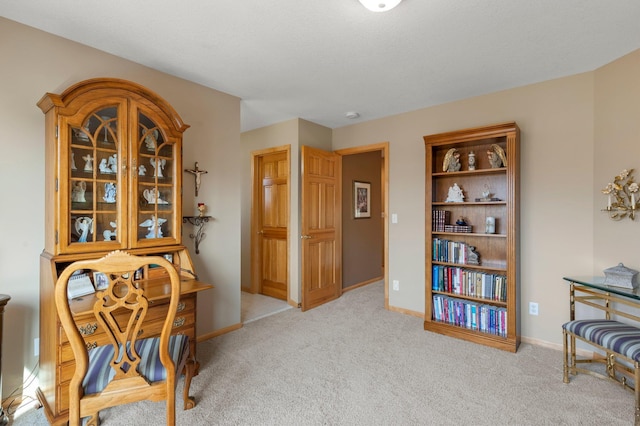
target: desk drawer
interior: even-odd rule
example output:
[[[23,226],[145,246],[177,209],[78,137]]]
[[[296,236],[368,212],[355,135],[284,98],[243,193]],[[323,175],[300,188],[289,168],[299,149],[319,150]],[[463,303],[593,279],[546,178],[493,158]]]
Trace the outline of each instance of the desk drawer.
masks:
[[[96,336],[104,332],[93,315],[84,315],[76,318],[76,323],[82,335],[88,340],[95,340]],[[154,321],[158,319],[165,319],[168,306],[168,301],[167,299],[149,305],[146,317],[144,322]],[[176,318],[180,317],[180,313],[195,310],[195,297],[183,297],[179,302],[177,310]],[[124,310],[122,312],[115,315],[116,321],[120,324],[128,321],[129,313]],[[60,338],[60,342],[64,343],[68,342],[68,338],[61,325],[59,328]]]
[[[144,338],[156,336],[160,334],[166,313],[166,309],[164,315],[152,321],[145,321],[142,325],[140,331],[139,338]],[[195,317],[195,311],[189,311],[176,314],[173,327],[177,332],[189,329],[194,329]],[[99,327],[94,334],[85,337],[85,341],[88,349],[110,343],[106,334]],[[67,340],[60,347],[60,361],[62,363],[73,360],[73,353]],[[186,330],[183,334],[189,334]]]

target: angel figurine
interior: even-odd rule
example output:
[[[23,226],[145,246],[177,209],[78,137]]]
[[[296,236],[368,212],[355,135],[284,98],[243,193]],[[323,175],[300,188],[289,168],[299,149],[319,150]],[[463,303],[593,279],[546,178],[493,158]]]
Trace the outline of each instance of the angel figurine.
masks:
[[[148,232],[145,238],[162,238],[163,236],[161,228],[161,225],[165,223],[167,219],[160,218],[156,218],[153,214],[150,219],[148,219],[139,225],[139,226],[147,228]]]
[[[443,163],[443,171],[448,172],[454,172],[460,170],[461,166],[459,159],[460,155],[456,148],[452,148],[447,151]]]
[[[107,174],[111,174],[112,172],[110,168],[107,163],[107,159],[105,158],[103,158],[100,162],[98,168],[99,166],[99,169],[100,173]]]
[[[88,154],[84,156],[82,156],[82,158],[85,162],[84,169],[85,172],[92,172],[93,170],[93,157],[90,155],[92,154]]]
[[[110,171],[110,173],[117,173],[117,154],[112,154],[108,159],[108,167]]]
[[[155,129],[150,133],[148,132],[144,138],[144,142],[148,151],[153,152],[155,152],[156,147],[157,143],[156,142],[158,138],[159,133],[157,129]]]
[[[503,166],[506,167],[507,163],[506,156],[504,150],[500,146],[496,144],[492,144],[490,149],[486,152],[491,166],[491,168],[499,168]]]
[[[82,202],[82,203],[86,202],[85,196],[86,188],[86,182],[84,181],[79,181],[73,184],[72,185],[72,193],[71,198],[72,202]]]
[[[162,172],[166,164],[166,159],[161,159],[151,158],[150,161],[151,164],[154,168],[154,177],[162,178],[164,177]]]
[[[116,185],[112,182],[109,182],[105,183],[105,193],[103,197],[103,200],[107,203],[116,203],[117,190]]]
[[[87,242],[87,237],[89,233],[93,233],[92,224],[93,226],[93,219],[89,217],[78,217],[75,222],[75,227],[76,231],[79,236],[78,242]]]
[[[109,223],[113,230],[107,229],[106,228],[103,232],[104,241],[112,241],[111,238],[114,237],[114,239],[117,235],[117,221],[110,221]]]

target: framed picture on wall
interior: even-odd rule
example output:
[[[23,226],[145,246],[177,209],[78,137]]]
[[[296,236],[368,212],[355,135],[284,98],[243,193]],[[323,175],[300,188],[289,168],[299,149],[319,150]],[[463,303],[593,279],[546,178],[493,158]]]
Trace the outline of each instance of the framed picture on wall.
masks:
[[[371,218],[371,184],[368,182],[353,181],[353,186],[354,208],[354,218],[358,219],[361,218]]]

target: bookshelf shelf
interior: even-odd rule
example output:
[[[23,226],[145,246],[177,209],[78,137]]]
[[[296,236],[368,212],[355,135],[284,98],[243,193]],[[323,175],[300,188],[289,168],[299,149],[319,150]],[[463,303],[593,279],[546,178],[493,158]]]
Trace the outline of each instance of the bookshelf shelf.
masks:
[[[519,130],[515,122],[424,136],[426,156],[426,235],[425,308],[424,329],[516,353],[520,342],[518,241],[519,235]],[[446,159],[453,148],[458,155],[459,171],[443,171]],[[464,202],[447,202],[449,190],[455,183],[463,190]],[[492,165],[489,153],[504,153],[502,165]],[[485,223],[487,216],[495,219],[494,233],[485,233]],[[486,197],[487,190],[496,201],[474,201]],[[470,170],[468,159],[475,155],[475,170]],[[462,218],[469,228],[452,226]],[[449,232],[460,229],[472,232]]]

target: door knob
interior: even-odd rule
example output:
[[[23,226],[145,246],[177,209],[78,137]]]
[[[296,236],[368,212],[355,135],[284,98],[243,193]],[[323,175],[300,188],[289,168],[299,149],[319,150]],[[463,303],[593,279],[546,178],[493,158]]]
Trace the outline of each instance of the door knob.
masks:
[[[301,235],[300,238],[303,239],[310,239],[313,238],[309,235]]]

